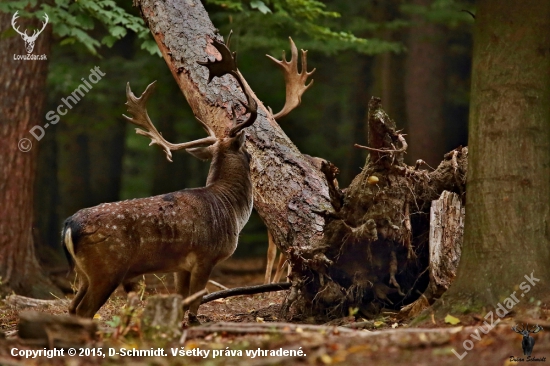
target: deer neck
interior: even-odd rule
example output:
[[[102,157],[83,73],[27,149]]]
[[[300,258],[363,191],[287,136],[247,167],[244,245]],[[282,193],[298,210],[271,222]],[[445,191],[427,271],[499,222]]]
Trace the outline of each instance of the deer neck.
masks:
[[[207,180],[206,187],[215,192],[217,197],[219,197],[232,206],[238,216],[248,219],[252,206],[252,187],[249,164],[246,158],[242,156],[226,156],[222,155],[214,158],[211,165]]]

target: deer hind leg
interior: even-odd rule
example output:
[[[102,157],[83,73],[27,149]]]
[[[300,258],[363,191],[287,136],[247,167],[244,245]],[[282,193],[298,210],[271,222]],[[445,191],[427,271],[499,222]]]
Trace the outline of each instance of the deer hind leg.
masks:
[[[69,313],[74,315],[76,312],[77,306],[79,305],[87,291],[89,286],[89,283],[87,278],[85,274],[77,269],[76,271],[79,278],[79,288],[69,307]]]
[[[277,254],[277,248],[272,238],[272,234],[268,231],[268,242],[267,263],[264,283],[267,284],[271,283],[271,276],[273,267]]]
[[[282,253],[280,253],[275,275],[273,281],[273,283],[277,283],[280,279],[284,270],[285,266],[287,263],[286,256]],[[289,269],[288,274],[290,274],[290,266],[287,268]]]
[[[80,302],[76,307],[76,315],[87,318],[92,318],[95,314],[104,304],[119,285],[122,280],[123,276],[109,277],[111,276],[99,276],[90,279],[88,288]]]
[[[213,266],[204,266],[204,262],[202,265],[197,265],[191,272],[189,284],[189,295],[192,295],[204,289],[206,286],[210,276]],[[198,309],[200,305],[202,299],[198,298],[193,302],[189,305],[189,311],[188,318],[190,324],[200,324],[197,318]]]

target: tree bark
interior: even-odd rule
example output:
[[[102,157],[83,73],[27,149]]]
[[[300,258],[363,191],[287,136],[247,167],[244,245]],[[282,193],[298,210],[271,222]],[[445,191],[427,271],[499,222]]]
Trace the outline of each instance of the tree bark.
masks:
[[[36,145],[36,141],[28,132],[34,125],[42,125],[43,117],[44,89],[47,73],[47,61],[40,60],[30,61],[13,60],[14,54],[26,54],[23,41],[18,35],[3,39],[0,45],[0,83],[2,87],[0,99],[0,192],[0,266],[0,273],[3,291],[12,290],[21,295],[48,299],[52,293],[61,296],[60,292],[41,271],[35,256],[32,233],[34,188],[37,153],[36,146],[27,152],[21,152],[17,145],[23,137],[32,140],[20,143],[19,147],[25,149],[31,142]],[[34,48],[34,54],[49,54],[52,27],[48,26],[38,38]],[[9,28],[12,14],[0,13],[0,34]],[[27,25],[41,25],[38,19],[31,21],[19,19]]]
[[[540,281],[531,287],[527,298],[539,299],[548,295],[550,246],[550,107],[550,2],[533,0],[518,2],[504,2],[496,0],[483,0],[478,3],[474,34],[474,47],[469,136],[471,172],[468,176],[468,194],[463,251],[456,281],[444,297],[446,304],[452,304],[463,310],[467,304],[476,309],[489,305],[494,306],[513,292],[531,274]]]
[[[264,105],[258,100],[258,120],[247,131],[247,150],[252,155],[251,172],[254,185],[254,206],[270,230],[277,245],[285,251],[291,250],[294,256],[312,255],[312,248],[316,248],[323,237],[324,218],[321,212],[332,210],[326,178],[307,157],[303,156],[280,128]],[[162,2],[143,0],[137,2],[143,16],[153,34],[169,68],[188,101],[195,115],[206,123],[221,137],[232,124],[231,106],[239,106],[239,100],[245,100],[244,94],[240,91],[237,82],[230,77],[216,78],[208,85],[208,70],[196,63],[219,55],[209,40],[216,39],[221,40],[202,5],[198,0],[181,1],[169,0]]]

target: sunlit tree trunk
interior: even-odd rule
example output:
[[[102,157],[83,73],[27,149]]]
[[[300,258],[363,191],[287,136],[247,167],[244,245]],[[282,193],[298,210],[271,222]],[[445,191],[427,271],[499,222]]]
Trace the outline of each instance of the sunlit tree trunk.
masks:
[[[533,0],[519,2],[492,0],[483,0],[478,3],[475,25],[469,137],[469,166],[464,245],[456,281],[445,295],[445,304],[463,309],[465,304],[472,302],[475,307],[494,306],[515,291],[518,299],[523,300],[533,297],[539,299],[547,295],[550,282],[550,35],[550,2]],[[527,297],[523,298],[522,282],[531,287]],[[538,281],[528,282],[525,277],[532,274]]]
[[[0,84],[1,88],[0,103],[0,274],[3,291],[12,290],[21,295],[43,298],[51,297],[50,293],[61,295],[42,272],[35,257],[32,232],[34,187],[37,153],[36,145],[29,152],[23,152],[18,149],[18,142],[23,138],[31,139],[20,146],[24,149],[29,147],[29,142],[36,144],[36,140],[28,132],[35,125],[43,125],[44,88],[48,65],[47,61],[21,61],[12,59],[14,54],[26,54],[23,41],[18,35],[2,39],[0,43]],[[50,26],[38,37],[34,49],[34,54],[49,54],[50,44]],[[12,14],[0,13],[0,34],[10,28]],[[19,19],[27,25],[42,25],[38,20],[31,21]]]

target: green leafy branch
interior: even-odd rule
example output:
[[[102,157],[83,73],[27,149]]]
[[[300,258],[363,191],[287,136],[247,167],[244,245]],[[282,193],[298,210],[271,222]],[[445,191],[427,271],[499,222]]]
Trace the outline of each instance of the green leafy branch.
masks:
[[[110,47],[118,40],[126,36],[129,31],[135,32],[142,42],[141,47],[151,53],[160,55],[158,48],[143,20],[139,17],[131,14],[111,0],[55,0],[53,4],[42,3],[38,4],[36,0],[15,0],[0,3],[0,11],[7,13],[18,11],[22,17],[41,17],[43,12],[48,14],[50,22],[53,26],[53,34],[61,38],[61,44],[82,44],[92,55],[97,55],[98,48],[102,45]]]

